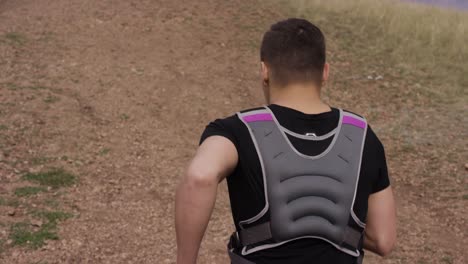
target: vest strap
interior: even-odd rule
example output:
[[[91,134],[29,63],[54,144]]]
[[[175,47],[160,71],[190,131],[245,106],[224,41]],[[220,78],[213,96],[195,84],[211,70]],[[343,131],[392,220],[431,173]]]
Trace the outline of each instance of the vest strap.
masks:
[[[242,243],[239,241],[240,239],[236,232],[235,233],[231,235],[230,240],[228,244],[227,250],[231,261],[231,264],[255,264],[255,263],[234,252],[234,249],[238,249],[242,247]],[[355,264],[362,264],[363,262],[364,254],[362,251],[360,255],[356,260]],[[352,236],[356,235],[356,233],[360,233],[358,231],[354,230],[355,233]],[[269,226],[269,221],[263,225],[268,224]],[[243,230],[247,230],[249,229],[245,229]]]
[[[271,233],[270,222],[266,222],[261,224],[250,227],[245,229],[241,229],[239,233],[239,241],[241,246],[248,246],[260,242],[270,239],[273,237]],[[362,232],[348,226],[345,231],[343,243],[345,243],[353,248],[358,248],[362,238]]]
[[[360,256],[357,258],[356,264],[362,264],[363,262],[364,256],[365,255],[361,252]]]
[[[358,248],[362,238],[362,232],[360,232],[357,230],[348,226],[345,231],[344,238],[343,242],[353,247],[354,248]]]
[[[255,263],[250,261],[239,255],[235,253],[231,250],[228,250],[228,252],[231,262],[231,264],[255,264]]]
[[[241,229],[239,233],[239,235],[240,243],[245,246],[246,245],[250,245],[267,240],[268,239],[272,238],[271,230],[270,226],[270,222],[266,222],[261,224],[250,227],[246,229]]]
[[[237,232],[234,232],[231,236],[228,244],[227,247],[228,254],[230,258],[231,262],[231,264],[255,264],[255,263],[248,260],[242,256],[234,252],[235,249],[240,249],[242,246],[239,240],[240,240]]]

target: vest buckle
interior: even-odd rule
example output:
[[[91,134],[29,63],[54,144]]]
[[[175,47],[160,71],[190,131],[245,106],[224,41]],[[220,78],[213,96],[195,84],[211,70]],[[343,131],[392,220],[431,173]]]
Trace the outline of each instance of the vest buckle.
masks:
[[[242,247],[239,236],[239,233],[237,232],[233,232],[233,233],[230,237],[229,241],[228,248],[233,249],[237,249]]]

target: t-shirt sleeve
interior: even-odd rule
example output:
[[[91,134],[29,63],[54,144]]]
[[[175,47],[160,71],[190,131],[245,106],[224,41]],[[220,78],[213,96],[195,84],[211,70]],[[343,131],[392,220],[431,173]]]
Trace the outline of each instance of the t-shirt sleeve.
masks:
[[[389,186],[390,186],[390,182],[388,172],[386,159],[384,147],[380,140],[378,139],[376,135],[372,132],[375,142],[375,161],[377,165],[377,172],[378,174],[376,179],[372,187],[371,193],[375,193],[380,191],[383,190]]]
[[[233,132],[232,131],[229,120],[234,118],[236,117],[232,116],[227,119],[216,119],[216,120],[209,123],[206,127],[201,136],[199,144],[201,145],[206,139],[212,136],[221,136],[226,138],[230,140],[236,147],[237,149],[237,140]]]

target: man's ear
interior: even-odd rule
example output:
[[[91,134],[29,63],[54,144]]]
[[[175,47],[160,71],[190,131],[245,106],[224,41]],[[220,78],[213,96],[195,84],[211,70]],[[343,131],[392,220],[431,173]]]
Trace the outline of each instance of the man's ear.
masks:
[[[324,82],[328,81],[329,77],[330,66],[327,62],[326,64],[325,62],[324,67],[322,78],[323,83],[326,83]]]
[[[265,83],[269,83],[269,71],[267,66],[262,60],[261,65],[261,76],[264,84]]]

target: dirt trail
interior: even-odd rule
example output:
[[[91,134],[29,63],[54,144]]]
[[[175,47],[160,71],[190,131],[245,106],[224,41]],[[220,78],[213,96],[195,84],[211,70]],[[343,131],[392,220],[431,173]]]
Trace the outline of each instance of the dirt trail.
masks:
[[[11,250],[4,254],[2,263],[31,263],[37,261],[52,263],[172,263],[174,254],[173,201],[175,183],[196,146],[200,134],[207,121],[253,103],[256,81],[254,48],[240,41],[246,24],[257,15],[256,11],[244,12],[251,3],[244,1],[204,1],[200,3],[181,1],[81,1],[5,1],[1,3],[0,32],[18,32],[25,40],[16,45],[2,46],[2,59],[0,75],[2,110],[2,120],[17,132],[14,145],[9,146],[9,159],[26,160],[32,157],[69,157],[67,161],[57,160],[47,165],[63,166],[79,175],[80,181],[78,187],[67,191],[66,200],[74,205],[80,215],[61,224],[59,241],[50,241],[43,251]],[[224,242],[231,228],[226,194],[223,190],[210,233],[201,263],[220,263],[215,258],[224,253]],[[14,84],[19,87],[39,85],[45,89],[7,89],[6,84]],[[7,184],[18,181],[19,174],[5,179]],[[2,173],[9,174],[13,168],[7,166]],[[53,103],[45,102],[48,97],[55,98]]]
[[[231,1],[183,1],[179,0],[153,1],[102,1],[80,0],[52,1],[0,0],[0,36],[14,32],[6,42],[0,44],[0,122],[8,126],[1,148],[6,153],[0,161],[0,195],[10,193],[24,171],[37,171],[49,166],[63,167],[79,176],[79,184],[66,190],[62,202],[70,207],[76,216],[61,223],[58,241],[50,241],[42,249],[11,248],[0,254],[0,263],[174,263],[175,246],[173,220],[173,202],[175,185],[187,162],[194,152],[201,132],[208,121],[262,102],[257,75],[257,45],[263,31],[270,23],[283,17],[278,7],[258,1],[235,0]],[[223,183],[213,217],[201,253],[200,263],[226,263],[225,243],[232,229],[228,197]],[[404,233],[413,227],[411,214],[420,211],[400,199]],[[417,257],[401,250],[395,257],[382,263],[412,263]],[[33,158],[47,158],[48,163],[35,165],[28,162]],[[419,217],[431,218],[423,209]],[[354,96],[345,94],[342,102]],[[368,264],[377,260],[369,256]],[[406,191],[405,186],[398,186],[398,190]]]

